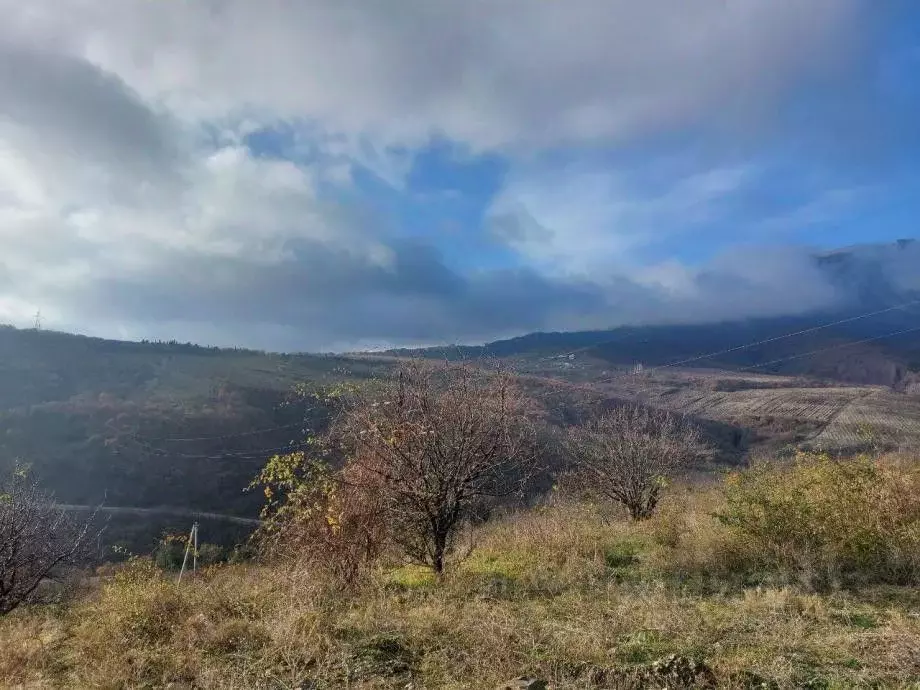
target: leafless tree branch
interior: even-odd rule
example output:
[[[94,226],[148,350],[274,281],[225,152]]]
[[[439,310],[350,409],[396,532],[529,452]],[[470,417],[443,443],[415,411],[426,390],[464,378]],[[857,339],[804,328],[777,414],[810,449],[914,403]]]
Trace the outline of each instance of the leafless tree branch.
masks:
[[[88,540],[95,513],[84,522],[77,520],[65,511],[55,506],[51,496],[43,491],[24,469],[17,468],[0,480],[0,616],[8,613],[31,599],[43,581],[53,576],[63,568],[77,563]]]
[[[588,491],[624,505],[633,519],[640,520],[651,516],[660,499],[662,490],[668,479],[704,450],[699,431],[686,418],[669,412],[632,404],[614,408],[593,419],[583,426],[571,427],[564,443],[574,466],[574,474],[578,484]]]
[[[442,573],[466,522],[488,502],[520,491],[536,461],[536,432],[525,399],[515,387],[513,377],[504,371],[485,371],[465,365],[412,362],[405,365],[372,395],[357,397],[339,416],[330,431],[348,459],[345,472],[353,485],[358,481],[384,505],[390,538],[410,560]]]

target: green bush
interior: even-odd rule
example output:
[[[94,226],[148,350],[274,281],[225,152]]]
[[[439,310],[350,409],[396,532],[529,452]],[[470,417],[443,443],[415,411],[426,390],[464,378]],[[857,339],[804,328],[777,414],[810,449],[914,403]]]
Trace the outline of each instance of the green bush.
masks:
[[[159,568],[169,571],[180,571],[185,554],[186,544],[183,538],[165,537],[153,553],[154,561]],[[197,562],[199,568],[223,562],[228,560],[228,555],[223,547],[209,543],[203,543],[198,546],[198,555]],[[192,558],[190,553],[187,567],[192,568]]]
[[[184,542],[177,540],[164,539],[158,546],[153,554],[154,561],[157,567],[169,571],[178,571],[181,567],[186,547]]]
[[[218,545],[210,543],[204,543],[199,545],[198,550],[198,563],[199,567],[214,565],[223,562],[227,560],[227,555],[225,549]]]
[[[864,458],[837,460],[823,454],[799,454],[791,466],[761,465],[730,476],[726,484],[726,505],[717,516],[728,529],[732,538],[730,543],[745,568],[791,575],[812,586],[845,585],[874,582],[911,585],[920,581],[920,466],[877,461]]]

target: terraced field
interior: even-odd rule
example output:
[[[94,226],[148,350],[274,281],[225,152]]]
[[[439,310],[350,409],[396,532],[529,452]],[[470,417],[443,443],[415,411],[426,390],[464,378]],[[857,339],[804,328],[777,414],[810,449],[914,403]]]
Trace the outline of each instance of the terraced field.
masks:
[[[637,375],[621,372],[611,375],[599,369],[598,364],[584,362],[579,369],[573,368],[555,376],[598,391],[612,398],[637,401],[752,430],[751,444],[769,450],[791,445],[820,447],[837,453],[865,448],[869,445],[920,449],[920,396],[911,388],[904,394],[883,386],[838,385],[802,378],[698,369],[672,369]]]
[[[755,389],[731,391],[711,391],[687,390],[671,396],[663,396],[662,400],[668,407],[692,414],[716,419],[737,420],[768,417],[799,420],[822,423],[828,423],[842,410],[860,398],[872,393],[873,389],[855,388],[799,388]]]
[[[812,441],[817,446],[830,449],[857,447],[873,444],[898,447],[902,449],[920,449],[920,397],[895,393],[887,390],[876,390],[867,395],[859,397],[843,408]]]

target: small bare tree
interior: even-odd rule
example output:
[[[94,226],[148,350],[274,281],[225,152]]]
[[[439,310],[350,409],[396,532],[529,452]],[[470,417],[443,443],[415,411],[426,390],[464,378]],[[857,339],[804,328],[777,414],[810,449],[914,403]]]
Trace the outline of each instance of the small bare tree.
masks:
[[[24,469],[18,468],[0,479],[0,615],[7,614],[32,597],[43,581],[56,573],[61,567],[75,564],[87,540],[92,517],[85,522],[78,521],[55,505],[50,495],[44,492]]]
[[[647,519],[654,512],[666,482],[678,470],[704,450],[699,431],[684,417],[667,412],[633,404],[616,407],[593,419],[583,426],[571,427],[566,438],[566,447],[573,464],[576,483],[588,491],[622,504],[634,520]]]
[[[536,456],[536,433],[525,399],[515,388],[513,377],[506,372],[483,371],[467,365],[414,363],[405,365],[372,394],[362,395],[342,410],[331,432],[348,459],[342,475],[349,483],[362,489],[382,504],[389,538],[410,561],[441,573],[466,524],[491,501],[520,491],[534,466]]]

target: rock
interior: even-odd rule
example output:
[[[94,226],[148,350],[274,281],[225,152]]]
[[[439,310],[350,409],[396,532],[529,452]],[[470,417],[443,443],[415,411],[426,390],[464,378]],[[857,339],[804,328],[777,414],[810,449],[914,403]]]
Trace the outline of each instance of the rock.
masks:
[[[548,687],[546,681],[528,676],[521,676],[501,684],[495,690],[547,690]]]

